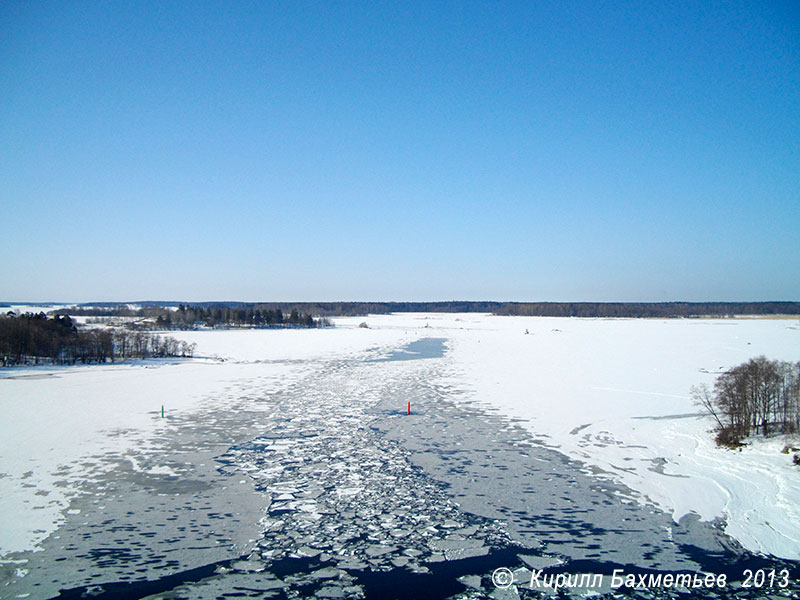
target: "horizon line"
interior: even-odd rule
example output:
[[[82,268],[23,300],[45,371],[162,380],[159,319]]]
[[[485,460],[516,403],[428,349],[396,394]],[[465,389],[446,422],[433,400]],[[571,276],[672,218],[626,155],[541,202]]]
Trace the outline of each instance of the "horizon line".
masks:
[[[57,300],[37,301],[0,301],[0,307],[16,305],[105,305],[144,304],[228,304],[232,303],[247,304],[432,304],[465,303],[476,304],[480,303],[495,304],[631,304],[754,304],[800,304],[800,300],[639,300],[635,301],[625,300],[497,300],[481,299],[477,300],[461,299],[432,300],[275,300],[153,300],[103,300],[70,302]]]

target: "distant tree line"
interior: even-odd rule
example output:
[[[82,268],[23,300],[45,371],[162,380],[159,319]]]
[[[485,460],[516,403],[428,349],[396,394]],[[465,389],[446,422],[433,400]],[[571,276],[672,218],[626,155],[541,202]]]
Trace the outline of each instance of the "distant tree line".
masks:
[[[265,311],[279,311],[286,317],[296,310],[301,326],[309,314],[323,317],[416,312],[465,313],[491,313],[499,315],[562,317],[647,318],[684,318],[741,315],[800,315],[800,302],[672,302],[650,303],[564,302],[528,302],[454,301],[437,302],[301,302],[287,303],[271,302],[255,303],[233,302],[211,302],[182,304],[200,314],[208,315],[209,310],[215,311],[207,321],[217,323],[209,326],[241,326],[251,324],[256,311],[261,311],[264,326],[281,326],[277,319],[266,325]],[[96,304],[61,310],[61,314],[96,316],[151,316],[156,318],[168,306],[176,306],[177,302],[149,302],[137,302],[142,308],[132,308],[128,305]],[[243,319],[238,317],[240,309],[245,311]],[[205,317],[198,319],[206,322]]]
[[[300,312],[297,308],[293,308],[285,314],[280,308],[270,309],[260,305],[241,307],[209,306],[180,304],[176,310],[152,307],[142,309],[144,313],[157,311],[156,326],[163,328],[191,329],[198,326],[215,327],[249,327],[262,328],[285,327],[302,327],[311,328],[328,326],[332,324],[327,318],[315,318],[309,313]]]
[[[79,330],[70,317],[60,315],[50,318],[43,313],[17,315],[10,313],[0,316],[0,360],[3,366],[46,363],[55,364],[101,363],[119,360],[159,357],[193,357],[195,345],[169,337],[164,337],[140,331],[104,328]]]
[[[744,439],[753,434],[766,436],[800,432],[800,363],[770,360],[762,356],[750,360],[720,375],[711,389],[704,385],[692,388],[692,398],[715,419],[717,444],[733,447],[740,445]]]
[[[498,315],[565,317],[645,318],[677,318],[710,317],[740,315],[774,315],[779,314],[800,315],[800,302],[691,302],[635,303],[596,303],[592,302],[572,303],[543,303],[505,303],[494,311]]]
[[[129,305],[76,307],[60,309],[53,314],[80,316],[111,317],[134,317],[128,324],[131,328],[138,329],[156,328],[161,329],[194,329],[198,327],[226,328],[232,327],[270,328],[283,327],[298,327],[311,328],[331,326],[331,321],[325,317],[315,318],[310,312],[302,312],[295,306],[285,312],[279,307],[271,308],[260,304],[252,305],[238,304],[231,306],[224,304],[181,304],[175,308],[164,306],[150,305],[132,309]]]

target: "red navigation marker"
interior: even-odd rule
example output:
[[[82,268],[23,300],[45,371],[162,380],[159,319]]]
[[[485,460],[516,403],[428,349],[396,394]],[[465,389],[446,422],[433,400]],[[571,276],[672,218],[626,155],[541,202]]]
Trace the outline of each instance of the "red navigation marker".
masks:
[[[410,401],[408,401],[407,408],[407,415],[410,415]]]

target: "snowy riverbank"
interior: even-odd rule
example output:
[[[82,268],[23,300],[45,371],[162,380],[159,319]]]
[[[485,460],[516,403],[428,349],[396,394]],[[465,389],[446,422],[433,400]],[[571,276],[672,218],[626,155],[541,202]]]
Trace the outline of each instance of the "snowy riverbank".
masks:
[[[381,352],[422,337],[446,338],[447,351],[442,361],[447,383],[502,416],[518,418],[536,439],[586,464],[587,470],[621,483],[674,516],[675,521],[692,511],[705,521],[724,516],[728,533],[750,550],[800,559],[800,513],[790,499],[800,497],[800,473],[777,439],[758,442],[738,453],[716,448],[708,431],[712,425],[688,399],[691,385],[712,382],[716,373],[760,354],[786,360],[800,359],[800,327],[793,320],[618,320],[497,317],[471,314],[407,314],[338,319],[334,329],[173,332],[179,338],[198,343],[198,354],[225,360],[196,360],[178,364],[112,365],[58,369],[14,369],[12,378],[0,379],[0,408],[3,423],[0,447],[0,553],[33,548],[62,522],[72,493],[102,456],[144,449],[169,423],[159,417],[162,404],[170,415],[256,405],[247,395],[255,382],[261,392],[280,392],[318,367],[320,361],[349,357],[381,356]],[[357,327],[365,320],[371,328]]]
[[[727,532],[749,550],[800,559],[800,507],[792,500],[800,497],[800,469],[792,464],[791,455],[782,454],[784,439],[758,440],[740,452],[717,448],[709,431],[714,424],[689,399],[691,385],[714,382],[716,374],[758,355],[785,360],[800,360],[800,326],[796,320],[764,319],[584,319],[445,315],[372,316],[368,321],[371,327],[421,327],[427,335],[447,337],[453,384],[469,388],[474,398],[506,416],[521,419],[534,436],[544,437],[546,443],[636,491],[679,520],[685,514],[696,513],[702,520],[727,519]]]

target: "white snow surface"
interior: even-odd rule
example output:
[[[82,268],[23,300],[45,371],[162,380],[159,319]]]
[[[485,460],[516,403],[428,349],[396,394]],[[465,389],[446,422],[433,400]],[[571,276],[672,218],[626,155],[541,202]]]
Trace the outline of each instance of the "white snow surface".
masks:
[[[162,404],[167,417],[178,412],[189,412],[211,406],[224,410],[229,403],[247,401],[248,382],[257,381],[260,387],[278,392],[299,380],[314,367],[314,361],[353,355],[381,345],[391,349],[415,338],[395,329],[372,331],[363,329],[336,328],[320,330],[216,330],[168,333],[198,344],[197,354],[206,357],[191,361],[142,361],[126,364],[59,367],[29,367],[0,369],[0,554],[31,549],[55,530],[85,474],[97,465],[100,456],[112,454],[123,456],[147,449],[149,440],[169,423],[161,419]],[[135,458],[131,458],[134,469],[139,470]]]
[[[640,494],[642,502],[651,502],[671,513],[676,521],[692,511],[705,521],[724,516],[728,533],[748,549],[800,560],[800,469],[792,464],[792,456],[781,453],[787,439],[756,440],[740,452],[715,447],[710,417],[700,415],[689,396],[692,384],[713,384],[716,374],[758,355],[781,360],[800,361],[800,325],[796,319],[593,319],[506,317],[463,315],[427,315],[425,335],[447,337],[454,383],[468,388],[475,399],[506,415],[522,419],[527,428],[570,457],[597,468]],[[420,323],[417,317],[372,317],[368,323],[373,327]]]
[[[641,502],[652,502],[677,518],[693,511],[705,520],[726,517],[727,532],[749,549],[800,560],[800,470],[781,451],[786,439],[757,440],[739,453],[715,447],[709,418],[700,415],[688,396],[691,385],[713,382],[716,373],[759,355],[786,360],[800,360],[800,326],[796,320],[744,319],[686,319],[676,320],[531,318],[465,314],[406,314],[335,319],[336,328],[317,330],[252,330],[169,332],[174,337],[197,343],[197,360],[172,364],[151,362],[83,367],[6,369],[0,372],[0,554],[33,548],[57,527],[81,478],[81,471],[102,455],[147,448],[148,440],[166,425],[159,415],[162,404],[168,414],[242,400],[248,381],[269,382],[275,392],[301,379],[319,361],[385,351],[422,337],[446,337],[449,379],[471,399],[509,417],[520,419],[536,438],[639,493]],[[366,320],[369,329],[357,327]]]

